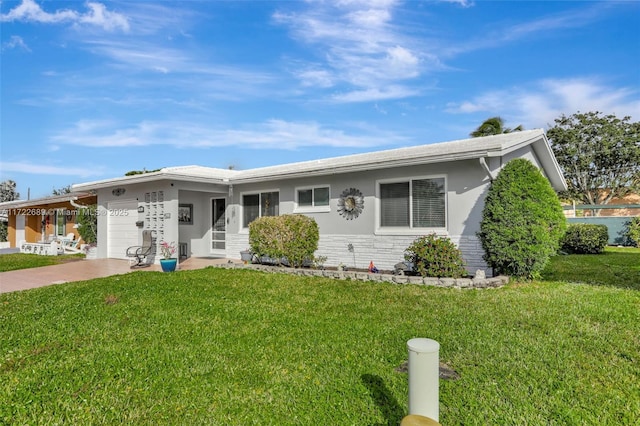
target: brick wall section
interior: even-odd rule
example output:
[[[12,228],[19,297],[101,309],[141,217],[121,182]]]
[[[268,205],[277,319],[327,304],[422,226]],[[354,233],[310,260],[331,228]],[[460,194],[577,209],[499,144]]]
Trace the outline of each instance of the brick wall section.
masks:
[[[395,264],[404,260],[404,251],[417,237],[411,236],[363,235],[325,235],[320,236],[319,248],[315,256],[327,256],[326,266],[336,266],[341,263],[349,268],[367,269],[371,260],[379,270],[393,270]],[[470,275],[475,275],[475,270],[482,269],[489,277],[491,272],[483,260],[483,251],[479,239],[474,236],[450,236],[451,241],[461,250]],[[249,249],[248,234],[229,234],[227,238],[227,257],[236,259],[240,259],[240,251]],[[349,244],[353,245],[353,251],[348,251]]]

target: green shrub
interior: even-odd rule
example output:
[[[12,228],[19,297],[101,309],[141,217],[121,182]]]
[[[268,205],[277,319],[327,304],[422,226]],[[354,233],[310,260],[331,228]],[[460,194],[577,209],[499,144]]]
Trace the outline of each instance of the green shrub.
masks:
[[[465,264],[460,251],[447,237],[438,238],[434,233],[417,239],[405,250],[405,260],[413,263],[416,270],[422,277],[447,277],[458,278],[467,275]]]
[[[565,234],[566,222],[560,202],[549,182],[531,162],[525,159],[515,159],[506,164],[490,187],[485,202],[479,235],[485,253],[483,258],[496,272],[519,277],[530,278],[537,276],[551,257],[557,252],[561,237]]]
[[[78,209],[78,214],[76,220],[78,227],[78,232],[85,243],[90,244],[97,242],[97,205],[93,204],[85,208]]]
[[[636,247],[640,247],[640,217],[634,217],[627,222],[625,231],[625,235],[628,240],[628,242]]]
[[[598,254],[603,252],[608,242],[608,229],[606,225],[600,224],[587,224],[577,223],[569,225],[561,243],[562,250],[575,254]]]
[[[280,216],[265,216],[257,219],[249,224],[249,241],[252,251],[260,257],[267,256],[278,261],[285,258],[292,267],[299,267],[307,260],[313,260],[314,254],[318,247],[319,233],[318,226],[314,219],[303,215],[284,215]]]

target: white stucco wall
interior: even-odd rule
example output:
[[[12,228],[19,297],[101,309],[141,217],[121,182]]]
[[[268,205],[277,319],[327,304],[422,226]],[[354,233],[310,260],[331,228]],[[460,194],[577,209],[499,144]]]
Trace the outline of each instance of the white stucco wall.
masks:
[[[162,238],[168,241],[187,243],[190,256],[211,256],[211,198],[223,198],[227,200],[226,221],[227,225],[226,258],[240,258],[240,251],[248,249],[248,228],[242,228],[242,194],[278,190],[280,214],[296,213],[295,197],[297,188],[326,186],[330,187],[330,205],[328,211],[304,213],[316,219],[320,230],[320,240],[317,255],[327,257],[327,265],[343,264],[364,269],[372,260],[380,269],[392,269],[395,264],[403,259],[404,250],[416,237],[434,232],[450,238],[461,250],[471,273],[478,269],[487,269],[482,257],[483,252],[477,236],[486,194],[491,181],[488,172],[477,159],[426,165],[292,179],[267,181],[231,186],[168,180],[124,186],[125,192],[119,196],[114,195],[112,188],[98,190],[100,214],[98,224],[99,257],[107,257],[106,240],[109,202],[127,199],[136,200],[141,207],[145,205],[145,193],[155,191],[164,192]],[[380,229],[376,194],[379,181],[442,176],[446,178],[447,227],[435,229]],[[341,193],[348,188],[357,188],[364,195],[364,209],[357,219],[347,220],[338,214],[337,205]],[[503,157],[486,158],[486,162],[495,177],[505,163],[514,158],[527,158],[540,168],[540,164],[532,148],[528,146]],[[193,225],[178,224],[178,204],[193,204]],[[146,211],[138,214],[138,220],[145,220]],[[143,228],[138,228],[139,243]],[[351,243],[353,251],[347,249]]]
[[[477,160],[470,160],[430,165],[336,175],[235,186],[231,208],[236,212],[228,231],[227,246],[227,257],[238,258],[240,251],[248,248],[248,230],[241,228],[242,209],[240,202],[242,193],[278,190],[280,194],[280,214],[294,213],[295,191],[297,187],[330,185],[330,211],[318,213],[305,213],[315,219],[320,228],[320,240],[317,255],[327,257],[327,265],[343,264],[364,269],[372,260],[379,268],[390,269],[403,258],[404,250],[416,237],[434,232],[448,237],[461,248],[470,271],[487,268],[482,259],[482,249],[476,236],[481,218],[484,197],[490,182],[489,176]],[[445,175],[447,190],[447,229],[422,229],[409,231],[405,230],[379,229],[376,197],[377,183],[381,180]],[[340,195],[346,188],[357,188],[364,196],[364,209],[357,219],[347,220],[338,214],[337,202]],[[353,253],[348,250],[349,243],[354,247]]]
[[[163,239],[167,241],[178,241],[178,235],[177,219],[178,205],[178,192],[177,188],[171,186],[170,182],[164,181],[150,183],[131,185],[123,185],[115,188],[125,189],[123,194],[117,195],[114,194],[114,188],[98,189],[98,247],[97,258],[104,258],[108,256],[108,240],[107,242],[109,215],[109,204],[115,201],[119,202],[130,200],[137,202],[138,206],[145,207],[145,193],[163,191],[163,221],[162,232],[156,235],[158,242]],[[137,244],[142,244],[142,232],[145,227],[135,227],[138,234],[138,239]],[[136,212],[136,221],[144,221],[147,210],[143,212]]]

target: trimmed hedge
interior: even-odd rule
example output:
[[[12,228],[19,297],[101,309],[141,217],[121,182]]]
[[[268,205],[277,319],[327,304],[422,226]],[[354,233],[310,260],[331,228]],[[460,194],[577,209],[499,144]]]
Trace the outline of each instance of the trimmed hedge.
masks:
[[[406,261],[412,262],[418,274],[424,277],[441,277],[458,278],[468,275],[462,255],[459,249],[446,237],[438,238],[434,233],[417,239],[405,250],[404,257]]]
[[[484,260],[499,273],[518,277],[533,278],[540,273],[551,256],[557,253],[561,240],[566,228],[566,222],[560,202],[550,183],[532,163],[525,159],[514,159],[505,165],[491,185],[485,201],[479,235],[485,253]]]
[[[598,254],[603,252],[608,242],[608,229],[606,225],[600,224],[588,224],[576,223],[569,226],[562,240],[562,250],[574,254]]]
[[[314,219],[303,215],[283,215],[279,216],[265,216],[257,219],[249,224],[249,242],[253,253],[260,257],[265,256],[279,260],[286,259],[290,266],[299,267],[306,261],[314,258],[314,254],[318,247],[319,235],[319,229]]]

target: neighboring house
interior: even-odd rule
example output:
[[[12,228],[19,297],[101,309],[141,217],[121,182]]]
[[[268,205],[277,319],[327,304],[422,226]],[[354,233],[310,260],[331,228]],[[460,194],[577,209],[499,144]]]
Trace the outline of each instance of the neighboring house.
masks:
[[[633,193],[621,198],[614,198],[609,202],[608,206],[624,206],[626,205],[633,206],[628,208],[624,207],[604,209],[600,210],[598,215],[602,217],[608,216],[621,217],[627,217],[640,216],[640,208],[636,207],[640,205],[640,195]],[[584,210],[585,217],[593,215],[591,210]]]
[[[29,200],[17,200],[0,203],[0,210],[7,215],[8,223],[8,240],[10,247],[18,247],[21,241],[32,243],[42,242],[65,237],[72,232],[76,239],[80,237],[75,226],[78,207],[97,203],[97,196],[87,193],[72,193]]]
[[[572,204],[566,203],[563,206],[566,218],[585,217],[631,217],[640,216],[640,194],[631,193],[623,197],[617,197],[612,199],[608,204],[600,205],[594,205],[595,209],[589,205],[577,203]]]
[[[503,165],[513,158],[526,158],[540,168],[556,190],[566,190],[566,184],[543,131],[531,130],[494,136],[404,148],[239,171],[196,166],[170,167],[156,172],[72,185],[75,191],[96,191],[98,199],[98,258],[124,258],[127,247],[140,244],[142,231],[148,229],[155,231],[156,239],[179,243],[181,256],[240,258],[240,251],[248,249],[248,224],[257,217],[296,213],[308,215],[317,221],[320,233],[318,255],[327,257],[326,265],[344,265],[366,268],[372,260],[379,269],[390,269],[403,258],[404,251],[416,237],[432,233],[450,238],[461,249],[470,271],[487,267],[482,259],[483,252],[477,235],[487,189]]]

